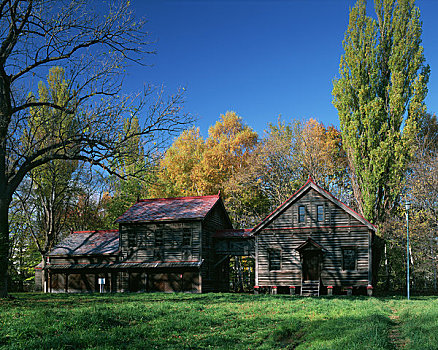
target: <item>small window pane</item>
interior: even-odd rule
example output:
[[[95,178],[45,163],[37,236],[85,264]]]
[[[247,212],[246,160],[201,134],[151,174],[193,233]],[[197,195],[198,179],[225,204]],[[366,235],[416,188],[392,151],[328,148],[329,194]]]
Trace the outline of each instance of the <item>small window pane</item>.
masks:
[[[127,229],[128,245],[129,248],[137,246],[136,245],[136,233],[134,228],[132,227],[130,227]]]
[[[191,228],[184,228],[183,230],[183,234],[182,245],[185,246],[189,246],[191,245],[192,233]]]
[[[357,258],[356,253],[356,249],[343,249],[343,270],[356,270],[356,264]]]
[[[163,245],[163,231],[161,229],[157,229],[155,232],[155,246],[159,247]]]
[[[323,205],[318,205],[317,208],[317,221],[319,222],[323,222],[324,220],[324,209]]]
[[[269,251],[269,270],[280,270],[281,268],[281,251],[277,249],[274,249]]]
[[[305,207],[303,206],[299,206],[299,210],[298,221],[300,222],[304,222],[305,220]]]

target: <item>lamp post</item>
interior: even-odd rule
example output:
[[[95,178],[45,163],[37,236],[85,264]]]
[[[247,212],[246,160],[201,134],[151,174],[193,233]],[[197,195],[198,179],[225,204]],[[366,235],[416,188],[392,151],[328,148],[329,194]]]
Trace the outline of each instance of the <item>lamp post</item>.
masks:
[[[407,232],[407,278],[407,298],[409,301],[410,297],[410,268],[409,270],[410,264],[410,259],[409,240],[409,215],[410,203],[408,200],[405,205],[406,212]]]

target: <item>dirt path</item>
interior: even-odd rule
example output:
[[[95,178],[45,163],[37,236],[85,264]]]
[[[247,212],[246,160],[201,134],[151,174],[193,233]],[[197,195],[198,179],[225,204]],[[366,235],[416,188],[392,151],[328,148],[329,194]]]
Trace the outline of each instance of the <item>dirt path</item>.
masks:
[[[393,345],[395,349],[405,349],[408,344],[409,341],[401,337],[400,324],[400,317],[398,314],[398,310],[393,307],[394,306],[389,306],[391,313],[389,316],[392,322],[392,326],[389,331],[389,339],[390,341]]]

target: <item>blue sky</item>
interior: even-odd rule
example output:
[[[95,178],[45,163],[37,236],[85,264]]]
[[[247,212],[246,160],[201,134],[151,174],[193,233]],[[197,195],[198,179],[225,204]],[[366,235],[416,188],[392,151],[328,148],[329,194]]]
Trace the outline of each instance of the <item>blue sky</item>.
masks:
[[[164,0],[132,0],[136,16],[147,18],[146,30],[150,33],[149,39],[155,42],[156,55],[145,56],[146,67],[130,67],[125,86],[126,91],[140,90],[145,83],[164,84],[168,93],[173,93],[179,86],[186,89],[185,110],[198,118],[196,125],[201,128],[201,133],[206,136],[210,125],[229,109],[235,111],[257,132],[262,133],[268,122],[275,122],[280,114],[285,120],[293,118],[306,119],[312,117],[326,124],[339,125],[336,109],[332,106],[332,81],[338,74],[339,61],[342,53],[342,42],[348,22],[348,14],[355,1],[339,0],[291,0],[287,1],[239,0],[206,1]],[[438,113],[438,78],[434,76],[436,66],[438,71],[438,47],[436,18],[438,14],[438,0],[417,0],[423,20],[423,43],[426,59],[432,70],[427,101],[429,111]],[[371,0],[368,4],[371,10],[373,5]]]

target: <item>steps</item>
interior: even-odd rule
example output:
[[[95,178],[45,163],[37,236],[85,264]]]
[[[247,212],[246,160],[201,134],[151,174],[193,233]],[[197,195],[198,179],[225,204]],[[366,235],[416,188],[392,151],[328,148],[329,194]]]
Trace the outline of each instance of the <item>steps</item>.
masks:
[[[320,281],[318,280],[307,280],[309,281],[304,281],[302,282],[301,293],[302,296],[319,296],[320,288]]]

